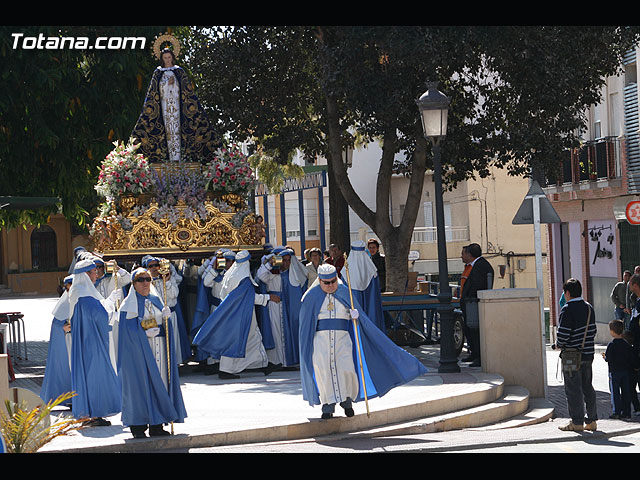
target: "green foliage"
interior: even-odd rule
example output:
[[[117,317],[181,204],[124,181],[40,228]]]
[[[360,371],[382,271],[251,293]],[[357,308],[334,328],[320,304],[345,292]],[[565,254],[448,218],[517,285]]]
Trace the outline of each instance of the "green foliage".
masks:
[[[8,453],[34,453],[57,437],[67,435],[71,432],[81,428],[85,419],[79,419],[63,417],[50,424],[51,411],[58,405],[76,395],[70,392],[61,395],[55,400],[49,401],[46,405],[27,410],[24,404],[17,405],[9,400],[5,400],[5,407],[8,414],[0,413],[0,432],[4,439]]]
[[[287,178],[301,178],[304,174],[303,169],[299,166],[290,162],[284,164],[278,161],[273,157],[259,150],[248,158],[249,163],[262,183],[264,183],[270,193],[275,194],[281,193],[283,189],[284,183]]]
[[[319,74],[313,55],[315,42],[312,27],[285,26],[281,27],[253,26],[249,27],[204,27],[192,30],[185,42],[189,57],[188,64],[197,85],[199,97],[213,122],[237,143],[252,139],[264,149],[272,159],[284,165],[289,164],[292,153],[299,148],[310,160],[326,152],[323,113],[324,97],[317,85]]]
[[[156,63],[150,50],[153,39],[168,29],[160,26],[56,26],[0,26],[0,78],[5,94],[0,97],[0,191],[3,195],[60,197],[62,213],[71,221],[82,227],[88,223],[98,204],[98,198],[93,187],[97,179],[99,165],[118,138],[128,138],[140,113],[149,80]],[[23,38],[41,36],[45,39],[60,37],[87,38],[90,46],[99,37],[145,37],[145,49],[90,49],[68,48],[48,49],[24,48],[20,41],[16,42],[13,33],[23,33]],[[57,211],[55,207],[36,211],[0,211],[0,226],[13,227],[20,224],[45,222],[48,215]]]
[[[486,176],[493,165],[505,168],[513,175],[527,175],[536,164],[551,172],[558,167],[561,152],[576,145],[584,125],[584,109],[600,100],[600,89],[606,76],[619,72],[622,56],[638,42],[639,27],[592,26],[381,26],[252,26],[193,29],[189,37],[190,65],[200,84],[200,97],[223,127],[239,139],[253,138],[267,150],[283,152],[276,160],[286,164],[287,153],[298,147],[310,156],[327,154],[326,97],[339,101],[342,132],[355,132],[367,142],[396,133],[395,149],[407,153],[407,161],[394,166],[398,172],[410,170],[417,138],[422,135],[415,99],[426,90],[426,81],[439,81],[441,90],[451,98],[449,131],[442,158],[451,167],[444,181],[451,185],[475,175]],[[346,133],[343,144],[354,141]]]

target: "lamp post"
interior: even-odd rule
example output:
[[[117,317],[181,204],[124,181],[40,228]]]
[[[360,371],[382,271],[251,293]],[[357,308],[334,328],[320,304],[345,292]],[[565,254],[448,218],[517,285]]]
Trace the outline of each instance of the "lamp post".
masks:
[[[439,274],[439,291],[438,295],[440,324],[441,333],[440,342],[439,372],[446,373],[455,373],[460,371],[454,344],[454,329],[452,299],[451,290],[449,286],[444,214],[441,158],[440,160],[441,141],[446,137],[448,112],[450,99],[437,90],[437,83],[427,83],[428,90],[416,101],[420,112],[425,137],[432,143],[434,156],[433,161],[436,207],[437,242]]]

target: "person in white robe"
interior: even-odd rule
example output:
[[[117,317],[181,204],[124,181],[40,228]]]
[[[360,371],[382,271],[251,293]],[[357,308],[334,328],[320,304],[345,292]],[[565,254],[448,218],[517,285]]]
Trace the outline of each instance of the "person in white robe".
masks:
[[[267,306],[274,346],[266,351],[271,363],[286,369],[290,369],[299,364],[298,328],[298,316],[300,299],[307,285],[307,269],[291,251],[283,247],[276,247],[273,253],[263,257],[263,261],[257,272],[256,277],[265,284],[272,300]],[[282,259],[282,264],[276,274],[271,261],[275,254]],[[293,299],[285,298],[284,287],[288,289],[297,289],[297,294]],[[285,306],[284,302],[289,301],[298,303],[297,308],[292,305]],[[288,285],[283,285],[283,282],[288,282]]]
[[[93,256],[94,261],[98,275],[98,278],[94,284],[98,292],[105,298],[109,298],[116,289],[121,290],[121,294],[117,294],[117,298],[113,307],[113,313],[117,310],[121,301],[120,299],[124,298],[124,288],[131,283],[131,274],[121,267],[116,264],[117,269],[115,274],[105,273],[105,263],[103,258]],[[110,354],[114,365],[117,358],[118,334],[118,315],[110,314]]]
[[[97,257],[95,261],[98,273],[98,278],[95,284],[96,289],[102,294],[104,298],[108,298],[113,291],[117,288],[123,288],[131,283],[131,274],[123,268],[115,263],[116,270],[114,274],[105,272],[105,263],[103,259]]]
[[[214,312],[221,299],[222,283],[225,274],[232,266],[235,261],[236,255],[232,250],[226,249],[221,252],[221,255],[224,260],[224,268],[222,266],[218,256],[213,256],[209,261],[205,261],[205,265],[202,274],[203,282],[206,287],[211,289],[211,295],[214,300],[210,307],[210,314]],[[219,373],[219,360],[208,356],[205,362],[204,371],[205,375],[210,375]]]
[[[247,369],[255,369],[266,368],[269,363],[267,355],[262,342],[262,337],[259,330],[254,308],[251,324],[246,346],[246,353],[244,358],[234,358],[221,356],[219,368],[221,378],[232,376],[238,376],[239,373]],[[222,283],[220,294],[223,300],[244,278],[249,277],[252,283],[257,287],[257,285],[251,276],[249,263],[250,255],[248,251],[243,250],[236,254],[236,259],[232,266],[225,274]],[[269,295],[255,294],[254,305],[266,306],[270,299]]]

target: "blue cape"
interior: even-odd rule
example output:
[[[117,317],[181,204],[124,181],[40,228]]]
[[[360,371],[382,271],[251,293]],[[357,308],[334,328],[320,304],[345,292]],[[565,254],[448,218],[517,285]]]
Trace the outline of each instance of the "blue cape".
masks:
[[[384,317],[384,313],[382,307],[382,298],[380,292],[379,280],[377,276],[372,278],[372,279],[367,288],[363,290],[352,289],[352,291],[354,298],[363,309],[369,319],[384,332],[386,332]]]
[[[121,411],[121,384],[112,366],[109,353],[109,317],[107,312],[99,301],[92,297],[81,297],[76,304],[70,321],[72,334],[71,371],[72,389],[77,394],[72,401],[72,413],[75,418],[87,417],[91,418],[113,416]]]
[[[381,397],[393,388],[409,382],[428,371],[420,361],[391,341],[387,335],[374,325],[354,298],[354,306],[359,311],[358,328],[367,398]],[[316,331],[318,314],[326,295],[318,284],[307,292],[301,306],[300,317],[300,369],[303,397],[311,405],[319,405],[320,401],[313,368],[313,339]],[[356,402],[364,400],[363,381],[355,338],[354,324],[350,321],[350,333],[353,345],[353,357],[359,379],[359,393]],[[334,297],[347,308],[351,308],[348,286],[340,283]]]
[[[179,300],[174,307],[171,307],[171,311],[176,313],[177,319],[178,336],[181,348],[181,353],[182,357],[179,361],[179,363],[183,363],[187,361],[191,355],[191,343],[190,338],[187,333],[187,329],[183,314],[181,305]]]
[[[215,310],[207,318],[193,340],[193,344],[197,346],[199,354],[203,353],[217,360],[222,356],[234,358],[244,358],[246,349],[246,344],[254,311],[255,289],[251,279],[246,276],[235,289],[231,291]]]
[[[257,305],[255,308],[256,312],[256,317],[259,329],[260,329],[264,347],[267,350],[275,348],[275,343],[272,330],[268,306]],[[268,296],[269,292],[266,284],[257,278],[256,282],[258,285],[257,290],[259,294],[264,294]]]
[[[69,363],[69,356],[65,339],[65,333],[63,329],[66,320],[61,320],[54,318],[52,322],[44,377],[40,393],[40,398],[46,402],[54,400],[64,393],[72,392],[71,373]],[[71,404],[72,400],[67,402]]]
[[[299,321],[302,297],[306,289],[306,283],[301,287],[296,287],[292,286],[289,280],[289,270],[280,273],[281,277],[282,300],[284,324],[283,329],[285,353],[285,357],[287,366],[298,365],[300,361],[299,335],[300,323]]]
[[[170,365],[169,392],[163,382],[145,332],[141,325],[142,318],[138,317],[126,319],[127,312],[120,312],[118,343],[118,374],[122,383],[122,422],[125,426],[138,425],[155,425],[173,422],[182,423],[187,416],[180,387],[180,381],[173,341],[169,341]],[[152,294],[146,297],[162,311],[163,305],[160,299]],[[138,312],[144,312],[144,297],[136,293],[138,304]],[[169,321],[169,338],[172,339],[173,332]]]
[[[205,286],[202,277],[198,278],[195,311],[190,330],[190,334],[193,339],[210,313],[211,307],[213,303],[212,289]]]

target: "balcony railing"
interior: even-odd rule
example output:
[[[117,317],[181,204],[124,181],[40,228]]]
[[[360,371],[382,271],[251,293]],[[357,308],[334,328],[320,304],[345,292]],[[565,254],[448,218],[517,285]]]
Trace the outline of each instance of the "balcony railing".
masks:
[[[412,236],[412,243],[437,243],[437,227],[415,227]],[[445,237],[447,242],[460,242],[469,240],[469,226],[456,226],[454,227],[445,227]]]
[[[417,244],[437,243],[437,227],[415,227],[413,231],[411,242]],[[469,226],[456,226],[454,227],[445,227],[445,237],[447,242],[458,242],[469,241]],[[360,232],[351,232],[351,241],[359,240]],[[370,230],[367,230],[366,234],[366,238],[377,238],[375,234]]]
[[[562,169],[558,177],[554,178],[547,176],[547,187],[579,183],[585,181],[603,180],[619,178],[622,174],[621,159],[622,151],[620,138],[607,137],[587,142],[579,149],[568,151],[562,160]]]

